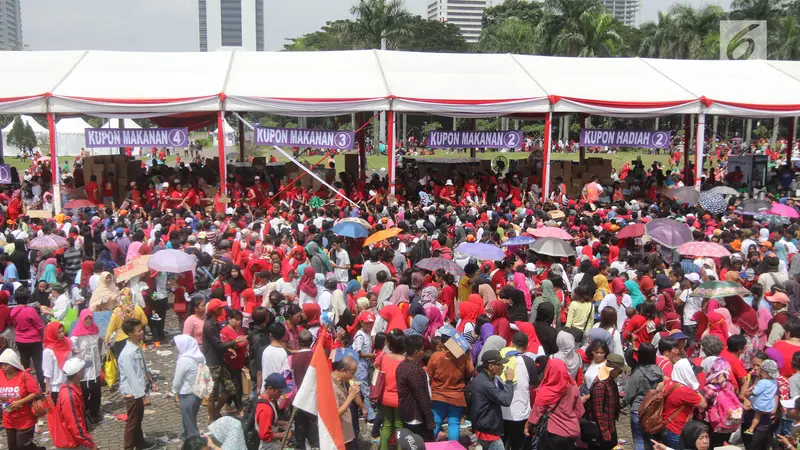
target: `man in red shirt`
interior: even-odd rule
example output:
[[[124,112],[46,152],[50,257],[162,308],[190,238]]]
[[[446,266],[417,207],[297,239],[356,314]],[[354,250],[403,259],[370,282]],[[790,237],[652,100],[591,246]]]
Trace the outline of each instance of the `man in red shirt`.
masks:
[[[107,178],[103,180],[102,195],[102,200],[104,204],[109,205],[114,201],[114,195],[115,175],[113,172],[109,172]]]
[[[656,358],[656,362],[659,367],[666,378],[671,377],[674,364],[682,357],[678,340],[672,337],[666,337],[659,340],[658,345],[659,354]]]
[[[97,178],[95,175],[91,175],[90,180],[84,187],[86,193],[87,199],[91,202],[95,204],[100,204],[100,194],[97,183]]]
[[[83,377],[85,362],[77,357],[65,361],[63,369],[66,379],[59,392],[58,400],[53,415],[59,420],[48,420],[49,429],[54,445],[58,448],[84,448],[92,450],[98,448],[87,428],[85,412],[85,406],[80,384]]]
[[[198,203],[198,198],[197,194],[193,188],[188,184],[183,184],[182,200],[181,207],[184,207],[190,209],[194,208]]]
[[[259,438],[263,442],[276,444],[280,442],[286,432],[276,432],[278,419],[277,414],[277,408],[275,403],[280,396],[292,392],[283,376],[279,373],[274,373],[267,376],[264,383],[264,388],[258,400],[255,417]]]
[[[783,327],[788,335],[788,338],[775,342],[773,348],[778,351],[783,355],[785,361],[791,361],[794,353],[800,351],[800,319],[794,317],[789,319]],[[787,378],[791,377],[793,375],[794,371],[792,364],[785,363],[780,371],[780,374]]]
[[[727,341],[727,348],[720,353],[720,357],[724,359],[730,364],[732,377],[731,380],[734,390],[738,392],[739,386],[742,386],[746,382],[746,378],[748,374],[744,366],[739,357],[744,351],[747,342],[747,338],[741,335],[736,335],[734,336],[730,336]]]

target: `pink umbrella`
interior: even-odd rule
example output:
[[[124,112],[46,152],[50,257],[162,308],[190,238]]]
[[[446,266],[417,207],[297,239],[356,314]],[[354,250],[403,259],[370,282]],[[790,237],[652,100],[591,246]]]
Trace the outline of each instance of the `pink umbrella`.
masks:
[[[53,250],[67,247],[68,243],[67,239],[61,236],[57,235],[48,234],[32,239],[28,246],[29,249],[44,250]]]
[[[719,258],[729,256],[732,254],[723,246],[719,244],[711,242],[691,241],[678,246],[677,251],[680,255],[699,256],[713,258],[717,257]]]
[[[92,208],[98,206],[92,202],[88,200],[82,199],[74,199],[67,202],[64,206],[65,209]]]
[[[560,228],[554,227],[544,227],[531,230],[530,234],[537,238],[543,238],[550,237],[560,239],[570,240],[574,238],[574,237],[566,231]]]
[[[800,213],[793,207],[779,203],[773,203],[771,209],[766,212],[769,214],[778,215],[791,218],[800,218]]]

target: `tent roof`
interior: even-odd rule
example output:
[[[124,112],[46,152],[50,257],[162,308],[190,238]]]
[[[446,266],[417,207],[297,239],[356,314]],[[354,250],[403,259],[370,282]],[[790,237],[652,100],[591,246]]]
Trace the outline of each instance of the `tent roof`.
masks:
[[[28,115],[21,115],[20,118],[24,124],[30,124],[32,129],[36,133],[47,133],[50,131],[41,125],[32,117]],[[3,133],[9,133],[13,127],[15,119],[4,128],[2,130]]]
[[[227,120],[223,120],[224,133],[227,134],[234,133],[235,129],[229,124]],[[217,126],[214,133],[218,133],[219,129]]]
[[[705,113],[745,117],[800,116],[800,61],[714,61],[623,58],[569,58],[500,54],[417,53],[373,50],[325,52],[258,52],[226,50],[213,52],[170,53],[90,51],[50,52],[0,52],[0,112],[8,114],[56,113],[127,117],[158,117],[226,111],[256,111],[299,116],[326,116],[360,111],[385,110],[474,117],[502,115],[581,112],[601,115],[647,117],[677,113]]]
[[[93,128],[85,121],[79,117],[73,117],[71,118],[66,118],[59,120],[56,124],[56,133],[62,133],[85,134],[85,128]]]

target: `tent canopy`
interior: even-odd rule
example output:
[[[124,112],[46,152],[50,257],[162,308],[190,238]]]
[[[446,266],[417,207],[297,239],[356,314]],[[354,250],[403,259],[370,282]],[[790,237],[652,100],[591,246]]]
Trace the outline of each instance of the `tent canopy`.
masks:
[[[29,124],[35,134],[48,134],[49,130],[38,123],[33,117],[26,115],[21,115],[20,118],[23,124],[27,125]],[[12,129],[16,118],[4,128],[2,129],[2,133],[5,134],[9,133]]]
[[[136,122],[131,119],[126,118],[121,120],[123,124],[125,129],[140,129],[143,128],[136,123]],[[120,119],[114,118],[108,120],[105,124],[103,124],[102,128],[120,128]]]
[[[85,128],[93,128],[88,123],[81,118],[77,117],[72,117],[70,118],[66,118],[59,120],[56,124],[56,132],[59,133],[85,134]]]
[[[676,113],[693,114],[702,113],[750,117],[800,116],[800,61],[702,61],[626,58],[569,58],[502,54],[441,54],[368,50],[325,52],[254,52],[237,50],[233,51],[170,53],[89,51],[67,52],[0,52],[0,112],[112,115],[119,117],[157,117],[229,111],[252,111],[301,116],[335,115],[368,110],[385,110],[479,117],[513,114],[561,113],[578,112],[612,116],[649,117]]]

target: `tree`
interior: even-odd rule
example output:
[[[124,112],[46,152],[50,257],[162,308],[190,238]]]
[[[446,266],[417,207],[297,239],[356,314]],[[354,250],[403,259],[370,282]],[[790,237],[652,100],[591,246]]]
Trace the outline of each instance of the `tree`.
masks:
[[[733,0],[731,4],[731,9],[730,18],[738,20],[762,20],[767,21],[768,30],[771,31],[773,26],[777,25],[778,19],[785,15],[784,9],[782,5],[783,0]]]
[[[544,13],[537,25],[536,31],[540,49],[542,54],[557,54],[553,47],[556,37],[560,34],[567,32],[573,32],[578,29],[580,25],[581,17],[584,13],[601,13],[605,12],[603,5],[597,0],[545,0],[543,9]]]
[[[407,23],[408,33],[398,36],[394,48],[398,50],[416,51],[423,52],[466,52],[468,49],[468,45],[457,26],[451,23],[425,19],[420,16],[410,16]]]
[[[442,124],[438,122],[430,122],[423,124],[422,129],[423,134],[426,134],[434,130],[438,130],[443,128]]]
[[[23,123],[21,119],[18,116],[14,121],[11,131],[7,134],[7,142],[9,146],[17,147],[21,150],[31,151],[38,144],[36,136],[31,126],[28,124]]]
[[[510,19],[500,22],[494,23],[482,30],[478,46],[478,50],[485,53],[502,53],[525,54],[538,54],[537,37],[535,25],[516,19]]]
[[[387,48],[397,48],[397,44],[400,38],[409,34],[409,20],[411,16],[405,8],[402,0],[360,0],[359,4],[351,8],[351,13],[356,17],[356,21],[348,21],[340,27],[344,37],[361,48],[370,49],[380,49],[384,40]]]
[[[297,38],[289,39],[291,42],[284,45],[284,50],[291,51],[326,51],[355,49],[360,48],[353,42],[346,37],[343,30],[351,26],[353,21],[349,20],[336,20],[338,21],[328,22],[318,31],[307,34]]]
[[[639,56],[653,58],[676,58],[678,53],[677,38],[677,27],[671,14],[658,11],[658,23],[648,22],[641,25],[640,29],[644,36],[638,49]]]
[[[675,33],[677,49],[675,57],[683,59],[709,59],[716,58],[719,53],[718,47],[712,47],[714,41],[718,42],[719,22],[725,15],[724,11],[717,5],[709,5],[697,10],[688,5],[676,4],[670,8],[670,13],[674,18]]]
[[[771,59],[788,60],[800,60],[800,27],[798,27],[798,19],[790,15],[779,19],[777,33],[770,33],[778,37],[775,41],[770,43],[770,55]]]
[[[542,4],[538,1],[516,0],[508,0],[496,6],[489,7],[484,10],[482,21],[482,26],[484,29],[496,24],[504,22],[511,19],[515,19],[535,26],[539,21],[543,14]]]
[[[612,56],[616,55],[618,47],[622,45],[622,39],[615,30],[616,24],[615,19],[609,14],[604,12],[600,13],[589,11],[585,11],[580,17],[578,22],[572,26],[563,30],[554,38],[553,47],[559,55],[584,57],[607,56]]]

